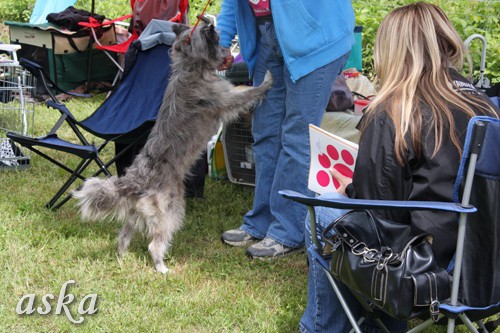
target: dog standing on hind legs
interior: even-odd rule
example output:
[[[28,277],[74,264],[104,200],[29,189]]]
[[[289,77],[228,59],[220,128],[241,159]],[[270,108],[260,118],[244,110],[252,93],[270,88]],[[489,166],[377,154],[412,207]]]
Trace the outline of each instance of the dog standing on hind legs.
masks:
[[[219,44],[219,37],[212,24],[203,24],[192,31],[181,25],[174,25],[172,29],[176,35],[171,51],[171,75],[157,119],[145,145],[122,177],[114,176],[106,179],[90,178],[85,181],[81,189],[73,192],[73,196],[78,200],[82,217],[91,220],[99,220],[108,217],[123,221],[124,224],[118,236],[118,251],[120,256],[124,255],[135,232],[140,231],[145,233],[149,241],[148,249],[157,271],[165,274],[168,270],[164,263],[164,255],[171,243],[174,234],[182,225],[185,209],[183,180],[213,134],[216,133],[221,121],[225,123],[237,119],[240,114],[248,111],[262,100],[272,85],[272,76],[268,73],[260,86],[242,90],[234,88],[231,83],[216,74],[216,69],[223,61],[226,54]]]

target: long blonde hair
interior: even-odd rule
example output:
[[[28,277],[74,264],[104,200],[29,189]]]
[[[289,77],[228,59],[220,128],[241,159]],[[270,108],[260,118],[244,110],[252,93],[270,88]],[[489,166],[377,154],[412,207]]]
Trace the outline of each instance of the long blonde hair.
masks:
[[[456,134],[451,108],[459,109],[470,117],[475,115],[472,106],[480,107],[486,113],[496,114],[489,105],[481,100],[470,95],[463,96],[454,84],[448,73],[448,67],[452,66],[458,70],[462,68],[466,49],[461,39],[443,11],[437,6],[423,2],[416,2],[396,9],[387,15],[379,27],[374,48],[374,67],[379,80],[379,92],[367,111],[368,120],[381,110],[387,113],[393,122],[395,129],[395,152],[397,160],[403,165],[403,157],[407,148],[406,135],[411,132],[411,142],[417,155],[421,157],[422,114],[421,105],[429,106],[432,116],[432,125],[436,140],[433,155],[437,153],[444,139],[444,128],[448,124],[450,139],[460,152],[460,144]]]

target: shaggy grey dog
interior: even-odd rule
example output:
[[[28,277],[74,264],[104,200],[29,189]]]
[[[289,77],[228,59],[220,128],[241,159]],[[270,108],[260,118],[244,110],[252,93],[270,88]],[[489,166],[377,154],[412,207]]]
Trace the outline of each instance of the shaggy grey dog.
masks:
[[[260,102],[272,85],[272,78],[268,72],[262,85],[243,90],[237,89],[230,83],[216,74],[216,69],[223,61],[225,53],[218,43],[219,37],[212,24],[199,25],[191,34],[186,26],[176,25],[173,29],[176,35],[176,39],[171,49],[171,76],[157,120],[144,147],[122,177],[113,176],[107,179],[93,178],[86,180],[80,190],[73,192],[73,196],[78,199],[82,217],[86,219],[97,220],[109,217],[125,222],[118,236],[118,253],[122,257],[129,246],[131,239],[136,231],[144,231],[150,241],[148,248],[157,271],[165,274],[168,270],[163,261],[165,253],[171,243],[174,233],[181,227],[185,212],[184,189],[183,181],[191,167],[201,154],[212,135],[216,133],[221,121],[225,123],[233,120]]]

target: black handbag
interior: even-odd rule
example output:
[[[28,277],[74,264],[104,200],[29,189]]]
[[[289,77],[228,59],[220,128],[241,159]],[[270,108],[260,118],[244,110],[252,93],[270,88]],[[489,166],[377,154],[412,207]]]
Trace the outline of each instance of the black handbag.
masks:
[[[347,213],[329,225],[323,232],[323,239],[332,245],[332,257],[330,265],[331,274],[340,281],[391,316],[403,320],[412,318],[428,310],[432,318],[436,321],[439,310],[439,303],[450,297],[450,278],[446,271],[438,267],[431,246],[432,238],[430,234],[413,234],[411,226],[384,219],[372,214],[368,211],[355,210]],[[333,236],[328,236],[333,231]]]

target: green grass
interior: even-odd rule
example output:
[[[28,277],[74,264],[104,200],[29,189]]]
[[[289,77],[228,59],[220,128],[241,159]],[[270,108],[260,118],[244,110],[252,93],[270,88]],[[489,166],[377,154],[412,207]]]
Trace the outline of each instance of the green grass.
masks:
[[[222,244],[218,238],[223,231],[240,225],[242,216],[251,206],[253,194],[251,188],[233,184],[226,180],[206,179],[205,200],[187,200],[185,226],[176,234],[172,248],[166,258],[166,264],[173,272],[165,276],[155,272],[147,251],[147,241],[142,237],[135,238],[128,254],[122,261],[116,257],[116,235],[121,225],[112,221],[93,223],[80,221],[73,199],[56,212],[45,209],[44,205],[67,178],[67,173],[36,155],[32,155],[31,168],[21,171],[0,171],[0,270],[0,332],[144,332],[298,332],[298,323],[305,307],[307,295],[307,266],[304,252],[272,261],[251,261],[244,255],[245,249],[233,248]],[[55,308],[61,287],[67,280],[75,280],[77,285],[69,287],[68,293],[74,294],[76,299],[69,307],[75,319],[79,316],[77,312],[78,302],[88,294],[98,294],[98,313],[86,316],[83,324],[70,323],[64,314],[56,315]],[[55,294],[50,315],[17,315],[15,309],[20,298],[26,294],[36,294],[37,300],[35,306],[41,306],[41,297],[48,293]],[[34,135],[44,135],[57,120],[59,113],[40,104],[36,106]],[[65,104],[80,120],[94,111],[103,98],[102,94],[89,99],[73,98]],[[56,155],[73,166],[78,161],[63,154]],[[61,136],[72,139],[71,132],[65,127]],[[427,332],[444,332],[444,326],[427,330]],[[111,146],[104,154],[109,156],[113,150]]]
[[[95,223],[81,221],[73,199],[57,211],[47,210],[44,205],[66,178],[66,173],[35,154],[31,160],[31,168],[21,171],[0,171],[0,190],[2,194],[0,205],[0,332],[298,332],[298,323],[305,307],[307,295],[307,266],[305,253],[298,253],[272,261],[251,260],[246,257],[244,248],[233,248],[222,244],[219,238],[223,231],[240,225],[242,215],[250,209],[253,195],[252,188],[231,183],[226,180],[207,179],[204,200],[188,199],[184,226],[176,235],[172,247],[165,260],[172,272],[166,276],[155,272],[147,250],[147,242],[142,236],[133,240],[129,253],[122,261],[116,257],[116,238],[120,225],[112,220]],[[77,306],[87,294],[98,294],[98,313],[85,316],[82,324],[72,324],[64,314],[54,314],[61,286],[68,280],[74,280],[78,283],[69,287],[67,293],[75,294],[75,301],[69,306],[73,318],[78,319]],[[42,306],[41,299],[47,292],[55,295],[50,315],[18,315],[15,310],[18,302],[24,294],[36,294],[36,306]],[[41,104],[35,110],[35,135],[40,135],[47,131],[58,117],[58,112]],[[103,99],[102,94],[90,99],[74,98],[66,103],[80,120],[91,113]],[[59,157],[73,165],[76,160],[59,153]],[[444,327],[429,329],[428,332],[444,332]],[[66,128],[61,135],[70,138],[70,131]]]
[[[267,262],[249,260],[242,249],[224,246],[218,238],[224,230],[239,226],[242,216],[251,206],[253,193],[249,188],[219,180],[207,179],[204,200],[190,199],[187,203],[184,228],[176,234],[173,246],[166,258],[166,264],[174,273],[165,276],[155,272],[147,251],[147,241],[141,236],[132,242],[130,251],[123,261],[117,259],[115,242],[119,224],[112,221],[93,223],[80,221],[73,199],[56,212],[45,209],[44,205],[65,179],[66,173],[36,155],[31,160],[31,168],[21,171],[0,171],[0,189],[3,197],[0,203],[0,289],[0,332],[196,332],[297,332],[298,322],[305,305],[306,295],[307,267],[304,253],[294,254],[288,258]],[[69,322],[64,315],[55,315],[55,307],[61,286],[71,278],[78,283],[67,291],[75,295],[76,301],[69,307],[76,319],[78,302],[87,294],[96,293],[98,297],[98,313],[86,316],[82,324],[76,325]],[[41,305],[41,297],[50,292],[57,297],[52,303],[53,311],[47,315],[16,315],[16,304],[24,294],[36,294],[37,306]],[[35,134],[43,134],[57,118],[57,112],[42,105],[36,107]],[[102,97],[90,99],[73,99],[66,104],[81,119],[97,107]],[[74,163],[70,157],[67,162]]]

